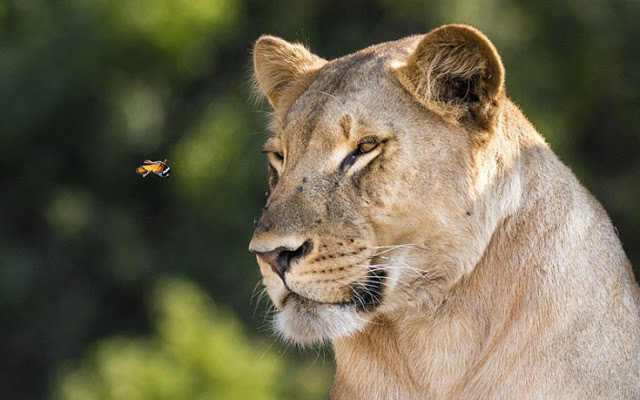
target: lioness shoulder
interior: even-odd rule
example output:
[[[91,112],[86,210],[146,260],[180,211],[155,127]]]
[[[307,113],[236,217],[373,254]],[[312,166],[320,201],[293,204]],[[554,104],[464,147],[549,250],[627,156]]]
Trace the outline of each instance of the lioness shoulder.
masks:
[[[479,30],[463,25],[447,25],[425,34],[376,45],[330,62],[311,53],[306,47],[266,35],[256,42],[253,55],[257,87],[273,107],[271,134],[263,147],[268,156],[269,196],[249,247],[256,254],[266,289],[277,309],[276,328],[286,339],[303,344],[330,341],[335,350],[337,371],[331,395],[335,399],[640,399],[640,299],[630,266],[606,212],[565,167],[505,92],[503,64],[494,46]]]

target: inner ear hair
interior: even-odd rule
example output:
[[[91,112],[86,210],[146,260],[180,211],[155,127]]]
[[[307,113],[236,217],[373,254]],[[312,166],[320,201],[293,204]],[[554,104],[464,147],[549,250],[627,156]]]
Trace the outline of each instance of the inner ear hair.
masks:
[[[465,118],[472,118],[479,126],[488,129],[495,123],[495,117],[499,101],[504,92],[504,67],[494,45],[477,29],[464,25],[446,25],[427,33],[407,59],[405,64],[396,69],[396,75],[405,88],[424,106],[448,119],[459,121]]]

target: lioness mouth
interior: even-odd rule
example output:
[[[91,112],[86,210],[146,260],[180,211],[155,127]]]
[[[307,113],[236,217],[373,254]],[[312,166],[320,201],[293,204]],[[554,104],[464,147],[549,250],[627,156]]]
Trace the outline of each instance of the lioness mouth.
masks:
[[[348,285],[352,296],[350,300],[338,302],[322,302],[310,299],[295,292],[291,291],[286,295],[282,301],[282,307],[292,300],[297,300],[300,305],[329,305],[354,307],[361,311],[372,311],[381,304],[383,293],[383,284],[386,277],[386,272],[381,270],[370,270],[367,276],[363,279],[352,283]]]

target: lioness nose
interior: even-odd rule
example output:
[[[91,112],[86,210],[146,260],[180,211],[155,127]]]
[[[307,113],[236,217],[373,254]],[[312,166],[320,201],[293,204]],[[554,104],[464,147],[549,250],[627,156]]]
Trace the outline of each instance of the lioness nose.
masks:
[[[285,279],[285,274],[289,269],[293,261],[299,260],[307,256],[311,252],[313,245],[311,240],[306,240],[301,246],[296,249],[292,249],[285,247],[279,247],[271,251],[261,252],[255,252],[258,257],[268,264],[275,273],[284,281]]]

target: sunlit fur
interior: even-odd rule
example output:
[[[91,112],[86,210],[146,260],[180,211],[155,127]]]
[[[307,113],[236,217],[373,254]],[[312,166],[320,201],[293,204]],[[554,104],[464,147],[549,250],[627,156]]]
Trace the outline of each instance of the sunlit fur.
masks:
[[[374,46],[329,62],[309,52],[305,47],[270,36],[259,39],[254,50],[256,86],[274,108],[270,136],[263,147],[269,158],[269,196],[249,247],[256,252],[265,287],[277,311],[275,327],[285,339],[303,344],[331,341],[336,357],[336,375],[330,398],[334,399],[640,399],[640,298],[631,268],[606,212],[556,156],[515,104],[506,96],[503,65],[492,43],[475,28],[450,24],[426,34]],[[269,254],[284,249],[295,256],[283,271]]]

